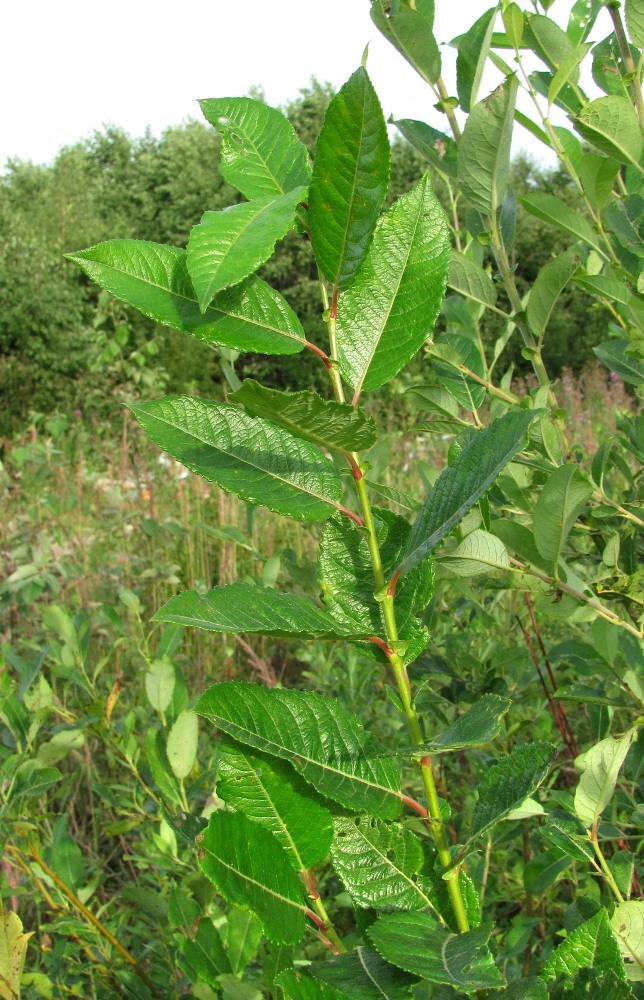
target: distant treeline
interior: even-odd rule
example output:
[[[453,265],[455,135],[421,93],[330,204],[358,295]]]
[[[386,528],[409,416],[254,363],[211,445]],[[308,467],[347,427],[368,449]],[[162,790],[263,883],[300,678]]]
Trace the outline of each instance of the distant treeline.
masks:
[[[112,238],[136,238],[183,246],[203,211],[220,209],[241,198],[222,178],[219,168],[219,137],[211,126],[192,121],[165,131],[161,137],[133,138],[112,127],[61,151],[50,166],[12,161],[0,184],[0,434],[9,435],[24,428],[31,412],[80,409],[103,420],[116,410],[118,397],[136,392],[149,395],[159,391],[195,391],[217,395],[222,372],[218,352],[169,329],[156,327],[98,291],[76,268],[66,263],[62,254]],[[590,357],[592,346],[606,339],[607,315],[580,291],[570,286],[561,296],[543,353],[547,368],[556,375],[565,364],[579,370]],[[324,341],[317,273],[301,235],[288,234],[262,275],[284,294],[301,318],[310,340]],[[519,211],[514,255],[519,284],[529,288],[546,259],[565,248],[565,237]],[[254,376],[283,388],[305,388],[317,380],[315,360],[308,354],[277,360],[245,355],[236,362],[237,374]],[[285,111],[311,150],[332,91],[314,81]],[[521,159],[514,163],[512,184],[515,196],[538,189],[575,201],[575,195],[564,176]],[[421,156],[401,139],[393,141],[390,200],[410,188],[427,167]],[[510,341],[505,358],[519,372],[528,369],[517,345]],[[488,312],[483,331],[485,343],[495,340],[494,315]],[[436,189],[454,221],[454,210],[439,180]]]

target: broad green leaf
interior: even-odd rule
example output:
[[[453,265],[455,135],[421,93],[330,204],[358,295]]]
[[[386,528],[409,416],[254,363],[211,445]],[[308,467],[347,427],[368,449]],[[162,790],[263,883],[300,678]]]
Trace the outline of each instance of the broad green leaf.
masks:
[[[610,201],[619,167],[617,161],[586,150],[578,169],[578,173],[585,193],[593,206],[597,210],[603,209]],[[618,202],[614,202],[617,206],[624,207]]]
[[[611,95],[596,99],[585,107],[573,121],[574,128],[589,142],[603,153],[621,162],[638,165],[642,154],[643,142],[637,114],[631,102],[625,97],[617,95]]]
[[[546,64],[551,71],[556,72],[570,54],[573,48],[572,43],[564,30],[554,21],[543,15],[531,14],[526,19],[523,40]]]
[[[221,169],[222,176],[249,200],[283,194],[302,186],[308,186],[311,172],[307,150],[296,134],[288,119],[279,111],[258,100],[244,97],[206,99],[199,102],[204,117],[222,134]]]
[[[201,981],[217,989],[219,975],[231,972],[231,966],[218,931],[210,919],[202,918],[199,923],[194,939],[183,937],[179,938],[179,947],[180,955],[178,962],[181,969],[195,982]]]
[[[506,35],[509,46],[516,49],[520,48],[524,27],[524,16],[523,12],[516,2],[502,4],[502,17]]]
[[[151,705],[158,713],[164,713],[171,703],[175,686],[176,678],[174,665],[166,656],[151,663],[145,677],[145,688]]]
[[[576,972],[583,969],[595,968],[606,972],[613,971],[621,981],[625,979],[622,961],[617,941],[611,929],[607,911],[603,908],[589,920],[575,928],[557,948],[546,963],[541,973],[541,978],[546,982],[562,974],[568,979],[573,978]]]
[[[548,102],[550,106],[555,103],[560,92],[571,81],[576,83],[579,77],[579,66],[584,59],[588,52],[592,47],[593,43],[585,43],[577,46],[568,53],[563,59],[553,77],[548,89]]]
[[[154,401],[132,405],[131,409],[146,432],[157,444],[187,468],[228,492],[233,492],[248,502],[265,506],[277,513],[303,520],[323,520],[338,509],[342,491],[341,481],[333,465],[318,449],[259,418],[251,418],[238,405],[213,402],[189,396],[169,396]]]
[[[397,765],[378,758],[383,748],[373,737],[365,732],[360,722],[333,700],[308,692],[261,688],[255,685],[238,682],[217,684],[205,692],[198,701],[195,711],[209,719],[218,728],[243,744],[289,761],[300,774],[322,794],[352,809],[367,810],[375,816],[394,820],[400,812],[400,781]]]
[[[315,981],[301,970],[289,969],[280,974],[275,982],[280,989],[280,997],[284,996],[289,1000],[347,1000],[348,995],[325,984]]]
[[[478,702],[441,733],[430,741],[409,749],[408,753],[414,756],[447,752],[475,746],[490,744],[499,734],[501,720],[510,708],[511,700],[498,695],[488,694],[482,696]]]
[[[316,606],[310,599],[269,588],[261,588],[245,583],[237,583],[214,588],[201,596],[196,590],[184,592],[173,597],[155,613],[153,620],[175,623],[216,632],[235,634],[245,633],[305,639],[333,639],[355,637],[364,639],[373,634],[373,628],[356,621],[337,620]]]
[[[532,194],[524,196],[519,199],[522,206],[532,215],[562,231],[571,235],[576,239],[581,239],[602,255],[605,251],[597,235],[585,218],[570,208],[562,201],[553,195],[545,194]]]
[[[526,526],[517,521],[506,518],[494,520],[492,525],[493,531],[509,549],[517,554],[520,559],[541,569],[546,573],[549,569],[549,565],[542,557],[537,547],[533,532]]]
[[[459,934],[454,934],[441,927],[430,914],[413,912],[383,916],[369,928],[369,936],[382,957],[409,972],[420,976],[430,982],[450,985],[460,990],[495,989],[505,985],[505,981],[496,966],[487,944],[490,928]]]
[[[234,906],[254,913],[262,923],[267,938],[272,941],[288,944],[298,943],[304,935],[305,919],[305,889],[273,834],[260,825],[251,821],[241,814],[217,811],[211,815],[207,828],[198,836],[199,867],[226,900]]]
[[[379,388],[405,367],[432,331],[444,293],[449,263],[449,232],[443,211],[434,195],[427,173],[421,181],[390,208],[379,223],[370,250],[353,286],[339,298],[337,332],[340,367],[343,378],[352,386],[356,399],[361,392]]]
[[[548,1000],[549,995],[546,984],[539,977],[530,977],[527,979],[522,979],[513,983],[505,990],[501,993],[495,994],[500,1000]]]
[[[318,563],[320,585],[325,603],[331,615],[349,630],[353,628],[357,634],[384,635],[384,623],[379,602],[374,597],[375,583],[367,538],[364,533],[345,518],[335,517],[328,521],[322,533]],[[433,591],[433,572],[430,564],[426,563],[418,567],[401,582],[396,593],[396,614],[399,636],[402,641],[413,641],[415,629],[414,615],[422,612],[431,598]],[[410,526],[404,518],[388,510],[373,508],[384,574],[391,575],[399,561],[409,535]]]
[[[632,346],[631,340],[612,340],[593,348],[593,352],[603,364],[616,373],[622,379],[630,384],[638,385],[644,382],[644,361],[627,353]]]
[[[597,86],[607,95],[619,95],[629,98],[630,94],[628,83],[625,78],[627,74],[618,40],[614,31],[592,48],[592,77]],[[634,46],[630,48],[636,66],[638,61],[638,54]]]
[[[339,990],[351,1000],[407,1000],[417,980],[397,967],[386,962],[372,949],[360,946],[353,950],[328,961],[312,963],[309,970],[320,985],[325,984]]]
[[[620,739],[609,737],[599,742],[576,760],[576,766],[581,772],[579,783],[575,793],[574,804],[575,813],[587,829],[594,829],[602,813],[612,798],[619,773],[633,741],[637,735],[637,728],[629,729]]]
[[[391,824],[365,817],[335,817],[334,822],[334,838],[331,854],[333,866],[353,901],[358,907],[392,910],[415,910],[434,909],[432,885],[428,874],[423,872],[428,860],[417,835],[398,823]]]
[[[379,484],[367,478],[365,481],[370,490],[402,508],[414,512],[420,510],[422,505],[412,497],[402,491],[384,484]]]
[[[181,889],[177,888],[172,888],[169,893],[168,902],[168,923],[171,929],[175,930],[180,927],[188,927],[194,923],[200,916],[202,912],[202,908],[198,902]]]
[[[555,747],[547,743],[536,743],[517,747],[509,756],[503,758],[489,768],[478,786],[479,797],[473,813],[469,841],[470,843],[505,818],[538,788],[548,773],[556,753]]]
[[[386,125],[378,99],[366,71],[361,66],[343,86],[330,103],[316,146],[313,174],[309,195],[309,220],[311,240],[316,260],[324,276],[340,290],[347,288],[353,281],[367,252],[387,190],[389,175],[390,149]]]
[[[579,820],[573,815],[562,810],[556,810],[547,814],[547,820],[545,825],[542,829],[544,836],[570,857],[575,860],[584,862],[593,861],[595,855],[587,834]]]
[[[439,563],[457,575],[471,578],[499,570],[503,571],[510,568],[510,558],[503,542],[497,537],[488,532],[481,529],[476,529],[465,537],[455,550],[439,558]]]
[[[468,117],[459,146],[459,173],[465,197],[474,208],[486,216],[495,215],[502,202],[509,179],[510,151],[514,113],[518,84],[517,76],[512,76],[489,97],[475,106]]]
[[[166,747],[167,756],[174,775],[180,780],[185,779],[191,771],[196,760],[198,739],[198,719],[193,711],[184,711],[178,715],[169,732]]]
[[[146,758],[155,783],[165,798],[178,805],[182,805],[182,801],[177,780],[173,772],[168,759],[164,735],[159,729],[149,728],[146,734]]]
[[[472,260],[455,250],[451,250],[450,265],[447,283],[450,288],[462,295],[485,306],[495,306],[497,294],[493,281],[483,269]]]
[[[205,342],[241,351],[269,354],[292,354],[301,351],[304,345],[304,333],[297,317],[284,298],[264,282],[256,278],[251,278],[232,289],[220,292],[202,314],[187,270],[185,249],[136,240],[113,240],[67,256],[101,287],[156,322],[188,333]]]
[[[458,39],[458,49],[456,65],[457,73],[457,91],[461,107],[466,112],[470,112],[472,107],[476,103],[478,91],[488,55],[498,8],[495,6],[481,15],[473,25],[462,35]]]
[[[550,888],[567,869],[572,863],[572,858],[557,848],[554,848],[546,851],[542,851],[525,864],[523,872],[523,884],[526,891],[535,894],[539,894]]]
[[[581,263],[581,256],[570,249],[546,263],[539,273],[530,292],[526,311],[528,323],[534,335],[540,340],[542,339],[560,294],[578,269]]]
[[[620,903],[616,908],[611,919],[611,926],[617,940],[625,965],[626,978],[633,982],[644,982],[644,900],[639,899]]]
[[[217,794],[228,804],[252,820],[268,828],[280,843],[298,871],[305,871],[321,861],[327,855],[333,836],[332,817],[328,810],[311,794],[309,788],[286,762],[239,745],[228,737],[223,737],[219,744]]]
[[[464,408],[473,412],[483,403],[486,393],[486,388],[469,375],[461,371],[459,365],[463,365],[481,379],[485,378],[485,363],[478,345],[474,340],[456,333],[442,334],[431,350],[432,367],[435,375],[441,384],[456,400]]]
[[[430,554],[439,543],[485,493],[505,466],[523,447],[529,426],[540,411],[515,409],[494,421],[484,430],[476,434],[451,465],[444,470],[430,491],[423,507],[413,524],[405,555],[400,566],[400,573],[406,573]]]
[[[223,1000],[263,1000],[264,993],[257,986],[250,982],[243,981],[237,975],[231,974],[223,974],[219,976],[218,982]]]
[[[417,0],[413,3],[409,0],[402,0],[394,6],[383,0],[371,0],[371,18],[378,29],[425,81],[435,84],[441,72],[441,55],[433,33],[434,7],[433,0]]]
[[[573,526],[584,509],[593,492],[593,488],[589,480],[581,474],[574,463],[558,467],[548,478],[541,491],[534,509],[533,522],[534,538],[540,554],[550,567],[550,571],[556,573],[565,543]]]
[[[401,119],[393,122],[407,141],[419,152],[425,157],[432,166],[452,178],[456,179],[458,175],[458,148],[453,138],[423,122],[409,119]]]
[[[634,44],[640,48],[644,48],[644,12],[640,0],[625,0],[625,12],[627,28],[631,39]]]
[[[263,935],[262,925],[253,917],[251,913],[234,908],[230,908],[227,916],[226,947],[233,973],[240,974],[254,958]]]
[[[299,187],[278,197],[271,196],[233,205],[219,212],[206,211],[200,222],[191,230],[186,253],[187,266],[202,314],[204,313],[216,293],[238,283],[250,275],[272,255],[276,242],[284,236],[293,222],[297,206],[306,196],[306,187]]]
[[[51,739],[41,744],[38,748],[36,759],[39,765],[46,767],[56,764],[67,757],[74,750],[79,751],[83,749],[86,737],[81,729],[71,729],[69,730],[62,730],[54,734]],[[0,710],[4,715],[6,707]]]
[[[629,289],[627,284],[612,273],[595,275],[581,274],[575,278],[575,283],[589,293],[619,304],[626,306],[633,317],[644,322],[644,314],[641,304]]]
[[[16,912],[10,912],[5,915],[0,905],[0,995],[7,1000],[19,1000],[21,982],[29,940],[33,932],[25,933],[22,922]]]
[[[606,219],[622,247],[629,253],[635,255],[641,259],[644,258],[644,246],[640,234],[641,225],[644,220],[644,202],[639,198],[634,199],[627,199],[625,203],[614,199],[606,210]],[[614,168],[615,162],[598,156],[601,163],[610,165]],[[615,173],[610,174],[614,180]]]
[[[374,420],[360,408],[330,400],[325,400],[314,392],[304,391],[292,393],[283,392],[265,387],[251,379],[246,379],[239,390],[228,397],[235,402],[241,403],[250,415],[262,417],[286,429],[296,436],[313,442],[324,448],[344,453],[367,449],[375,443],[377,435]]]

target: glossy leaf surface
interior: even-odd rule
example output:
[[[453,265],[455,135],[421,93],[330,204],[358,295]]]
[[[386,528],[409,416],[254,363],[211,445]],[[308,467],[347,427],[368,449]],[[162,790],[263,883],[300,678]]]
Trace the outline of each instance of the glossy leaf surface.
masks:
[[[523,447],[529,426],[539,412],[516,409],[495,420],[483,431],[477,434],[465,447],[453,463],[442,472],[429,494],[414,523],[400,568],[401,573],[407,572],[430,554],[437,545],[484,494],[503,468]]]
[[[286,429],[296,436],[313,442],[324,448],[345,453],[369,448],[376,442],[376,429],[373,418],[367,416],[362,409],[322,398],[314,392],[306,391],[287,393],[265,387],[251,379],[246,379],[239,390],[228,397],[235,402],[241,403],[250,415],[262,417]]]
[[[311,173],[307,149],[297,136],[288,119],[279,111],[258,100],[243,97],[206,99],[199,102],[204,117],[222,134],[221,169],[223,177],[249,200],[283,194],[309,184]]]
[[[205,212],[199,224],[191,230],[186,253],[188,269],[200,308],[204,313],[216,293],[245,279],[272,255],[276,242],[284,236],[293,222],[297,205],[305,198],[306,188],[300,187],[276,198],[270,197],[233,205],[219,212]]]
[[[459,146],[459,173],[465,197],[475,209],[487,216],[494,214],[501,204],[509,180],[510,148],[518,82],[514,75],[488,98],[475,106],[468,117]]]
[[[230,813],[219,810],[211,816],[207,827],[198,838],[199,867],[227,901],[239,908],[253,912],[262,922],[266,936],[271,941],[295,944],[303,938],[305,922],[305,890],[275,837],[268,830],[239,813]]]
[[[337,323],[338,351],[342,376],[352,387],[356,395],[379,388],[406,366],[432,331],[444,293],[449,263],[449,237],[447,223],[426,175],[418,184],[391,207],[379,223],[369,254],[352,287],[339,298]]]
[[[496,966],[488,947],[489,928],[454,935],[442,927],[428,913],[400,913],[381,917],[369,930],[369,935],[382,957],[411,973],[418,975],[430,982],[450,985],[460,990],[470,991],[475,989],[498,988],[504,985],[504,980]]]
[[[333,836],[332,818],[328,810],[310,793],[310,789],[285,761],[261,753],[236,743],[227,736],[219,741],[217,795],[248,818],[270,830],[285,850],[298,871],[307,870],[322,860],[328,852]]]
[[[311,240],[318,265],[329,282],[342,290],[351,284],[365,256],[386,194],[389,177],[390,149],[386,126],[377,95],[365,70],[361,67],[349,79],[331,101],[316,146],[313,176],[309,194],[309,220]]]
[[[477,529],[467,535],[454,551],[440,557],[440,564],[444,566],[457,575],[470,578],[496,571],[502,571],[510,568],[510,558],[503,542],[494,535],[481,529]]]
[[[480,836],[506,817],[537,789],[547,775],[556,754],[555,748],[546,743],[518,746],[509,756],[503,758],[489,768],[478,786],[479,797],[473,812],[470,834],[470,841]]]
[[[372,0],[371,9],[371,18],[384,37],[389,41],[424,80],[435,84],[441,72],[441,55],[433,33],[434,7],[433,0],[419,0],[413,3],[407,0],[391,5],[384,0]]]
[[[523,196],[519,199],[521,204],[529,213],[577,239],[581,239],[602,254],[603,249],[597,235],[584,217],[580,215],[559,199],[553,195],[540,193]]]
[[[202,314],[187,269],[185,249],[137,240],[113,240],[67,256],[101,287],[156,322],[187,333],[204,342],[241,351],[271,354],[292,354],[304,349],[304,334],[298,318],[282,296],[263,281],[253,278],[234,288],[220,293]]]
[[[249,417],[240,407],[186,396],[169,396],[161,399],[131,406],[133,412],[148,435],[169,454],[193,472],[252,503],[265,506],[278,513],[302,520],[323,520],[337,509],[342,493],[342,484],[331,462],[312,445],[261,419]]]
[[[417,979],[385,961],[372,948],[360,947],[326,962],[313,962],[309,969],[319,985],[325,984],[339,990],[352,1000],[407,1000]]]
[[[574,121],[575,128],[584,138],[603,153],[623,163],[639,164],[643,148],[643,142],[637,114],[631,102],[625,96],[611,95],[596,100],[582,110]]]
[[[395,819],[400,811],[399,772],[395,765],[378,757],[383,748],[375,739],[364,731],[359,721],[333,700],[308,692],[267,689],[245,683],[231,682],[212,686],[199,699],[195,711],[209,719],[218,728],[240,742],[289,761],[298,772],[322,794],[350,808],[367,810],[376,817]]]
[[[355,905],[365,908],[400,910],[434,909],[433,893],[429,876],[420,874],[428,861],[424,853],[421,839],[401,825],[375,821],[367,817],[352,818],[336,817],[334,821],[334,839],[331,854],[334,867]]]
[[[235,584],[213,588],[202,596],[195,590],[184,592],[174,596],[155,613],[154,620],[169,622],[216,632],[236,634],[244,633],[308,639],[328,639],[354,637],[365,638],[374,632],[356,621],[339,621],[316,606],[311,600],[269,588],[265,589],[244,583]]]
[[[482,696],[478,702],[441,733],[432,740],[425,743],[415,749],[414,753],[441,753],[489,743],[499,735],[501,721],[510,708],[511,700],[498,695],[488,694]]]
[[[567,978],[573,978],[576,972],[585,968],[598,968],[605,972],[613,971],[621,981],[625,979],[622,960],[616,939],[611,929],[607,912],[603,907],[597,914],[571,931],[547,961],[541,973],[543,979],[547,981],[554,979],[559,975],[563,975]]]

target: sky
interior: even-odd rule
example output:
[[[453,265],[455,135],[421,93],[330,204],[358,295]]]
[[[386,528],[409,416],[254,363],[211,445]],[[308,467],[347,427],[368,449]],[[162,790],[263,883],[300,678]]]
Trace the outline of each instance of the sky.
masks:
[[[192,0],[111,0],[99,3],[86,0],[27,0],[6,5],[1,19],[4,41],[0,70],[0,85],[3,99],[0,115],[0,171],[10,157],[46,164],[62,146],[76,142],[108,124],[119,126],[135,137],[143,134],[148,125],[157,136],[167,127],[200,116],[197,98],[246,95],[252,86],[261,86],[270,105],[283,105],[314,77],[338,88],[359,65],[365,45],[369,44],[368,70],[387,116],[418,118],[444,129],[445,118],[433,109],[434,97],[420,78],[383,38],[369,19],[369,0],[343,0],[324,4],[310,0]],[[490,5],[490,0],[437,0],[435,31],[438,42],[444,44],[471,25]],[[444,49],[444,76],[450,93],[455,92],[454,49]],[[547,150],[524,132],[518,144],[540,159]],[[493,70],[483,81],[480,97],[493,89],[500,80]]]

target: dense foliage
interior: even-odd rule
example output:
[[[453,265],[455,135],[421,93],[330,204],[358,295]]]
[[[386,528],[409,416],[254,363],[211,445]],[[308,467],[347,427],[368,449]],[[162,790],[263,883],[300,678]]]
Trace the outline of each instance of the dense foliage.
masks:
[[[622,381],[640,391],[643,380],[639,229],[642,93],[620,12],[610,7],[614,35],[594,49],[587,41],[601,5],[575,5],[565,32],[547,16],[506,3],[487,12],[457,42],[457,100],[446,93],[429,0],[372,2],[373,23],[428,82],[452,134],[409,120],[397,124],[431,168],[390,199],[391,153],[386,123],[365,66],[359,67],[328,105],[312,155],[284,115],[252,97],[202,101],[203,114],[221,136],[221,173],[239,195],[191,226],[186,247],[118,236],[67,256],[102,289],[99,305],[123,341],[132,325],[112,296],[151,321],[216,348],[227,385],[226,401],[174,393],[155,400],[132,393],[121,437],[120,468],[109,484],[122,498],[128,455],[146,456],[141,430],[163,449],[161,474],[138,471],[132,486],[151,506],[138,526],[155,566],[135,574],[127,557],[114,560],[119,606],[108,594],[99,609],[81,592],[74,617],[62,607],[66,551],[47,574],[47,520],[76,518],[81,563],[89,564],[82,429],[51,421],[11,455],[15,492],[21,467],[48,488],[30,518],[15,516],[14,569],[1,591],[9,622],[2,696],[2,836],[10,912],[0,920],[5,995],[124,995],[358,1000],[503,996],[528,1000],[642,997],[644,909],[637,872],[643,683],[641,583],[641,416]],[[599,441],[585,435],[547,369],[547,345],[564,292],[573,286],[597,298],[611,315],[595,354],[611,373],[597,385],[620,387],[620,412],[598,420]],[[517,121],[554,148],[569,179],[562,191],[523,194],[524,211],[567,238],[524,288],[518,274],[509,142]],[[274,246],[287,237],[310,289],[316,284],[327,343],[313,337],[269,275]],[[244,378],[241,353],[270,356],[274,370],[307,353],[326,391],[284,391],[284,380]],[[195,506],[176,488],[180,520],[159,524],[154,497],[182,467],[202,478]],[[518,86],[570,111],[573,131],[531,121],[516,109]],[[77,493],[50,490],[56,438],[69,432],[77,454]],[[240,571],[194,556],[195,532],[239,549]],[[592,50],[604,97],[590,102],[579,85],[578,68]],[[162,532],[184,541],[188,559],[159,571]],[[23,927],[37,927],[47,955],[22,976],[29,945]],[[524,394],[512,383],[509,343],[533,369]],[[141,623],[142,596],[151,577],[161,600],[150,630]],[[256,683],[231,675],[230,642],[246,652]],[[502,76],[497,90],[478,102],[483,66],[489,57]],[[183,630],[210,635],[225,658],[202,658],[204,636],[181,651]],[[226,493],[245,503],[245,526],[226,522]],[[123,674],[119,649],[140,655],[145,678]],[[42,605],[48,644],[29,628],[29,610]],[[639,10],[626,4],[631,41],[643,42]],[[548,69],[528,77],[521,59],[527,47]],[[309,666],[301,675],[280,658],[286,648]],[[519,74],[498,53],[513,50]],[[29,882],[39,902],[25,906]],[[90,821],[76,799],[89,799]]]

